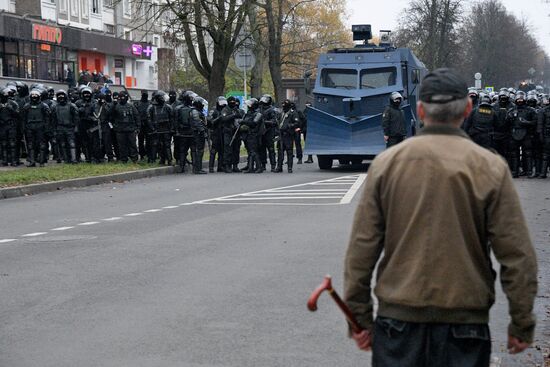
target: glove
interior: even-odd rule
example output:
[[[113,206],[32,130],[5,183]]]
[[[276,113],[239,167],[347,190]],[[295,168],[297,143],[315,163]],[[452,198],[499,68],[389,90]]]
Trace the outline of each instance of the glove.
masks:
[[[243,132],[247,132],[249,131],[249,127],[246,125],[240,125],[239,130],[239,131]]]

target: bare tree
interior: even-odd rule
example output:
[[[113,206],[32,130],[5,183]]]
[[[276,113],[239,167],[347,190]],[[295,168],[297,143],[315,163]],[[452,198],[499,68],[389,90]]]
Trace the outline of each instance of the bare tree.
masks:
[[[403,47],[408,47],[414,50],[416,54],[426,65],[430,70],[443,66],[453,66],[457,63],[460,50],[459,42],[460,38],[459,31],[464,0],[412,0],[404,11],[400,21],[401,25],[396,33],[396,45]]]

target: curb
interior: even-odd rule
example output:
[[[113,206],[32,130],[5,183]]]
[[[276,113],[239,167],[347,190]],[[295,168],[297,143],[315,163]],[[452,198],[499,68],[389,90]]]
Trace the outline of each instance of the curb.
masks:
[[[65,189],[68,188],[76,188],[102,184],[117,181],[126,181],[138,179],[171,174],[175,173],[177,167],[173,166],[167,167],[152,168],[146,169],[105,175],[51,182],[10,187],[0,189],[0,199],[12,198]]]
[[[4,188],[0,188],[0,200],[19,197],[60,190],[68,188],[77,188],[103,184],[115,181],[128,181],[172,174],[179,172],[179,166],[168,166],[166,167],[161,167],[104,175],[50,182],[10,187]],[[247,157],[240,156],[240,163],[245,162]],[[203,161],[203,168],[208,166],[208,161]]]

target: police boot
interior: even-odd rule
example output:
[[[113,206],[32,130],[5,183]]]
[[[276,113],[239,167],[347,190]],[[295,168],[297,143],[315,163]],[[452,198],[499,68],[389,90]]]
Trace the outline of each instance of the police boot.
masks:
[[[232,172],[239,173],[241,172],[238,167],[238,164],[233,164],[232,168]]]
[[[287,164],[287,169],[288,173],[292,173],[293,171],[293,161],[294,160],[290,159]]]
[[[241,171],[244,173],[254,173],[254,164],[253,157],[249,155],[247,159],[247,163],[246,170]]]
[[[28,163],[28,167],[34,167],[36,166],[35,157],[35,153],[33,148],[29,147],[28,150],[28,154],[27,158],[29,165]],[[30,143],[29,145],[31,145]]]
[[[224,168],[224,173],[232,173],[232,170],[230,165],[225,165]]]
[[[527,157],[526,160],[526,173],[528,177],[529,178],[531,179],[536,177],[536,175],[533,169],[533,160],[531,157]]]
[[[542,159],[535,159],[535,177],[539,177],[541,173],[542,165]]]
[[[511,166],[512,174],[513,178],[518,178],[519,176],[519,159],[517,158],[512,158],[511,161]]]
[[[548,165],[549,161],[546,159],[542,161],[541,168],[541,173],[539,177],[542,179],[548,178],[547,177]]]
[[[258,155],[255,156],[256,168],[255,173],[263,173],[265,170],[265,165],[262,164],[260,159]]]
[[[214,167],[215,159],[215,155],[212,154],[212,152],[210,153],[209,162],[209,173],[214,173]]]
[[[196,174],[206,174],[207,172],[203,170],[202,169],[202,160],[204,152],[202,151],[198,151],[193,154],[193,164],[194,168],[193,173]]]
[[[298,164],[302,164],[302,158],[298,158],[297,163]]]
[[[308,157],[306,161],[304,162],[307,163],[313,163],[312,155],[308,155]]]

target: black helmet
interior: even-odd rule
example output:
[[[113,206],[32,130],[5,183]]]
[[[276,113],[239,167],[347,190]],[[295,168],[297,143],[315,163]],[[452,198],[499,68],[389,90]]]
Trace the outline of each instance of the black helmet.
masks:
[[[248,100],[245,103],[248,109],[254,111],[259,107],[259,103],[257,99],[256,98],[252,98]]]
[[[284,111],[285,110],[289,110],[291,108],[292,104],[292,103],[289,99],[285,99],[282,103],[282,105],[281,105]]]
[[[182,94],[181,100],[184,105],[187,106],[191,106],[193,103],[195,95],[195,93],[191,91],[183,91]]]
[[[166,101],[166,94],[165,92],[161,90],[158,90],[152,93],[152,99],[156,101],[157,103],[164,104]]]
[[[145,102],[146,101],[148,100],[148,91],[146,90],[142,90],[141,93],[141,100]]]
[[[398,92],[392,92],[390,96],[390,102],[394,104],[398,104],[399,106],[403,100],[403,96]]]
[[[260,99],[259,103],[260,102],[263,105],[269,106],[272,105],[273,101],[272,97],[270,95],[266,94],[264,94]]]
[[[233,96],[231,96],[227,98],[228,107],[233,108],[237,105],[237,98]]]
[[[67,101],[68,100],[68,96],[66,91],[62,89],[61,89],[56,92],[55,93],[56,100],[60,103],[63,103]]]
[[[32,89],[30,93],[30,99],[31,101],[36,102],[40,101],[41,93],[42,92],[38,89]]]
[[[491,105],[492,101],[490,96],[487,94],[483,94],[480,98],[480,104],[482,104]]]
[[[2,96],[8,98],[6,97],[10,97],[9,96],[12,91],[12,89],[8,87],[6,87],[2,89]]]
[[[515,96],[515,102],[517,105],[521,105],[525,104],[526,100],[526,96],[525,92],[521,91],[518,91]]]
[[[192,102],[192,106],[198,110],[201,111],[204,109],[204,100],[202,97],[198,96],[197,96],[193,98]]]
[[[227,106],[228,103],[226,98],[223,96],[219,96],[216,103],[218,108],[223,108],[223,107]]]

